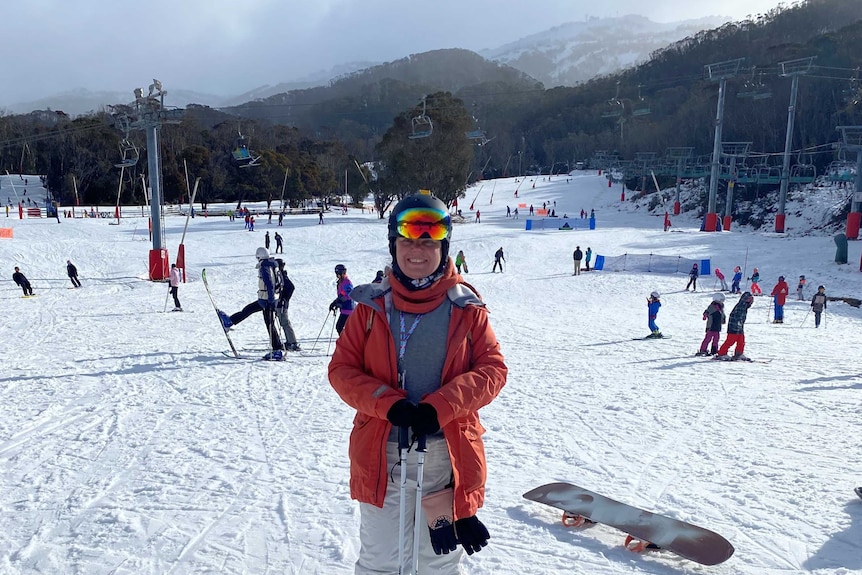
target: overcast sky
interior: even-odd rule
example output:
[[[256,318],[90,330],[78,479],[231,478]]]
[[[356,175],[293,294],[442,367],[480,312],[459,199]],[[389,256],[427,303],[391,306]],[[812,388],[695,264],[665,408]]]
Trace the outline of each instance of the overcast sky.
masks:
[[[605,0],[441,0],[431,3],[404,0],[146,0],[139,2],[111,0],[21,0],[3,4],[1,41],[4,47],[0,70],[0,105],[28,101],[74,89],[129,91],[139,86],[146,89],[153,77],[161,80],[166,90],[181,88],[219,95],[236,95],[265,84],[294,80],[340,64],[357,61],[388,62],[414,53],[443,48],[490,49],[563,23],[601,17],[641,14],[661,23],[719,14],[737,20],[773,9],[780,0],[725,0],[719,3],[690,0]]]

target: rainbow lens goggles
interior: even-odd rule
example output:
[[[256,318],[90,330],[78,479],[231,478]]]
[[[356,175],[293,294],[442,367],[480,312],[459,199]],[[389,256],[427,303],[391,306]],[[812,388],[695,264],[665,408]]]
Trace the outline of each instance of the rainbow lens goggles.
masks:
[[[441,210],[423,207],[405,209],[397,215],[396,229],[399,236],[410,239],[428,238],[439,241],[443,240],[449,237],[451,230],[451,220],[449,214]]]

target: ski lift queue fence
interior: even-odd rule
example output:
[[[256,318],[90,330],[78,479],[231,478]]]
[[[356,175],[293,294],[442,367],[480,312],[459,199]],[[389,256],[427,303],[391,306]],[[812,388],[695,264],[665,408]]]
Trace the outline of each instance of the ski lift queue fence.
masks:
[[[544,208],[534,209],[534,215],[525,217],[525,231],[550,230],[556,229],[566,231],[579,229],[580,230],[596,230],[596,221],[594,216],[582,218],[576,217],[550,215],[548,209]],[[519,211],[528,209],[526,204],[518,204]]]
[[[64,207],[57,207],[61,218],[99,218],[114,219],[126,217],[149,217],[149,209],[145,206],[120,206]],[[10,209],[15,212],[19,219],[54,217],[47,208],[18,206]],[[216,216],[226,216],[235,209],[219,206],[213,206],[203,210],[195,207],[195,215],[203,217]],[[169,205],[162,208],[162,215],[175,215],[184,216],[188,214],[189,210],[188,206]],[[284,208],[284,215],[317,214],[321,211],[319,207],[307,208]],[[249,208],[250,215],[259,216],[278,215],[282,211],[277,209],[255,208]]]

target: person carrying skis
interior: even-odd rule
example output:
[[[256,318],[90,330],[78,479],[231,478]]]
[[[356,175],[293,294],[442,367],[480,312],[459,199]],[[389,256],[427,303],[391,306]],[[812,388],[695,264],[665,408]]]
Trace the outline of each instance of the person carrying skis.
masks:
[[[478,294],[458,275],[448,254],[453,226],[446,205],[432,195],[418,194],[399,200],[389,216],[388,234],[392,270],[382,283],[356,286],[356,321],[349,321],[338,341],[328,369],[329,381],[342,400],[356,410],[349,445],[351,498],[359,501],[359,554],[354,573],[361,574],[409,572],[413,560],[417,560],[422,573],[462,573],[463,553],[472,554],[484,548],[491,535],[476,514],[484,504],[487,468],[478,409],[492,402],[506,383],[507,369],[485,307]],[[412,488],[405,503],[405,531],[399,534],[399,473],[391,470],[399,464],[398,428],[409,428],[414,437],[426,437],[421,509],[410,503]],[[405,450],[407,477],[416,478],[417,450]],[[419,558],[412,557],[412,534],[419,534]],[[400,554],[398,540],[406,541]]]
[[[817,293],[812,297],[811,304],[811,309],[814,313],[815,319],[815,328],[819,327],[821,320],[821,314],[826,310],[827,304],[827,297],[825,293],[825,287],[821,284],[817,289]]]
[[[762,291],[759,285],[760,276],[758,268],[754,267],[753,270],[752,276],[749,278],[751,282],[751,286],[750,293],[755,296],[758,295],[762,295]]]
[[[272,350],[263,357],[267,360],[278,361],[283,360],[283,346],[275,322],[276,294],[276,264],[270,257],[266,248],[258,247],[255,255],[258,262],[256,266],[258,270],[258,285],[257,300],[247,305],[241,310],[229,316],[221,310],[217,312],[222,322],[223,327],[226,331],[233,326],[238,324],[254,313],[262,312],[266,328],[269,335]]]
[[[29,281],[24,274],[20,270],[18,266],[14,267],[14,272],[12,276],[13,281],[23,290],[23,294],[25,297],[33,295],[33,291],[31,285]]]
[[[685,291],[688,291],[690,286],[693,292],[696,292],[696,288],[697,280],[699,276],[698,263],[694,263],[689,273],[689,280],[685,288]]]
[[[279,296],[276,305],[276,316],[281,326],[285,336],[284,347],[285,351],[301,351],[294,331],[288,315],[289,302],[295,290],[295,286],[288,276],[283,259],[278,258],[275,261],[277,265],[276,277],[279,290]]]
[[[736,294],[741,292],[740,284],[742,277],[741,267],[737,266],[734,269],[734,275],[732,279],[731,289],[731,293]]]
[[[770,295],[772,295],[774,299],[774,318],[773,323],[778,324],[783,324],[784,310],[784,306],[786,302],[786,298],[789,292],[789,287],[785,280],[784,276],[780,276],[777,283],[773,288]]]
[[[585,263],[586,271],[590,271],[590,264],[592,255],[592,251],[590,247],[588,247],[585,253]]]
[[[648,325],[651,332],[646,338],[661,338],[663,337],[655,321],[661,305],[659,292],[653,291],[647,299],[648,309]]]
[[[804,289],[806,282],[805,276],[800,274],[797,289],[797,295],[798,301],[805,301],[805,298],[803,294]]]
[[[495,273],[498,265],[502,274],[503,272],[503,264],[501,263],[505,261],[505,259],[502,245],[495,253],[495,261],[492,269],[492,273]]]
[[[573,253],[574,267],[574,271],[573,275],[577,276],[580,274],[581,264],[583,257],[583,253],[578,245]]]
[[[172,311],[183,311],[178,298],[178,289],[182,281],[182,273],[175,263],[172,263],[169,275],[169,292],[173,299],[175,307]]]
[[[729,291],[727,285],[724,275],[719,268],[716,268],[714,274],[715,272],[716,277],[720,282],[720,289],[723,291]]]
[[[72,283],[73,287],[77,288],[81,287],[81,283],[78,278],[78,271],[75,265],[70,261],[72,260],[67,260],[66,270],[67,268],[67,274],[70,279]]]
[[[343,264],[339,264],[334,267],[337,280],[336,288],[337,290],[337,297],[332,302],[329,307],[329,311],[334,313],[337,309],[341,311],[335,327],[336,331],[340,335],[343,330],[348,318],[353,313],[354,303],[350,296],[353,289],[353,285],[347,274],[347,269]]]
[[[728,318],[726,339],[719,349],[718,354],[712,359],[721,360],[737,360],[750,361],[748,357],[744,355],[745,343],[744,326],[747,316],[747,312],[753,303],[754,299],[750,292],[744,292],[732,310]],[[735,352],[732,358],[727,355],[730,347],[735,345]]]
[[[703,313],[703,320],[707,321],[706,328],[706,335],[702,342],[699,351],[694,355],[698,356],[717,355],[721,329],[726,320],[724,309],[724,305],[725,297],[723,293],[716,293],[713,297],[712,301]]]
[[[462,250],[459,250],[456,256],[455,263],[456,269],[459,274],[461,273],[461,268],[463,265],[464,273],[469,273],[467,264],[466,259]]]

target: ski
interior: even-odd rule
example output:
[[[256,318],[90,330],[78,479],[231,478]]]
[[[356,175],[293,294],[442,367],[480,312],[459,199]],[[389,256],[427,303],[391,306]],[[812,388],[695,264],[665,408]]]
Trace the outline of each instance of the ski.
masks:
[[[669,339],[672,337],[669,335],[662,335],[661,337],[657,337],[649,336],[637,338],[632,338],[632,341],[656,340]]]
[[[220,327],[222,327],[225,336],[235,358],[240,359],[240,355],[237,351],[235,346],[226,329],[225,330],[222,324],[221,319],[218,314],[219,310],[213,299],[210,288],[209,288],[206,275],[206,269],[204,268],[201,273],[203,284],[218,318]]]
[[[856,487],[854,490],[855,493],[861,498],[862,498],[862,487]]]
[[[733,359],[732,357],[729,359],[721,359],[722,356],[714,355],[707,358],[714,361],[725,361],[735,363],[769,363],[773,360],[769,358],[765,359],[756,359],[746,358],[741,360],[739,359]]]

